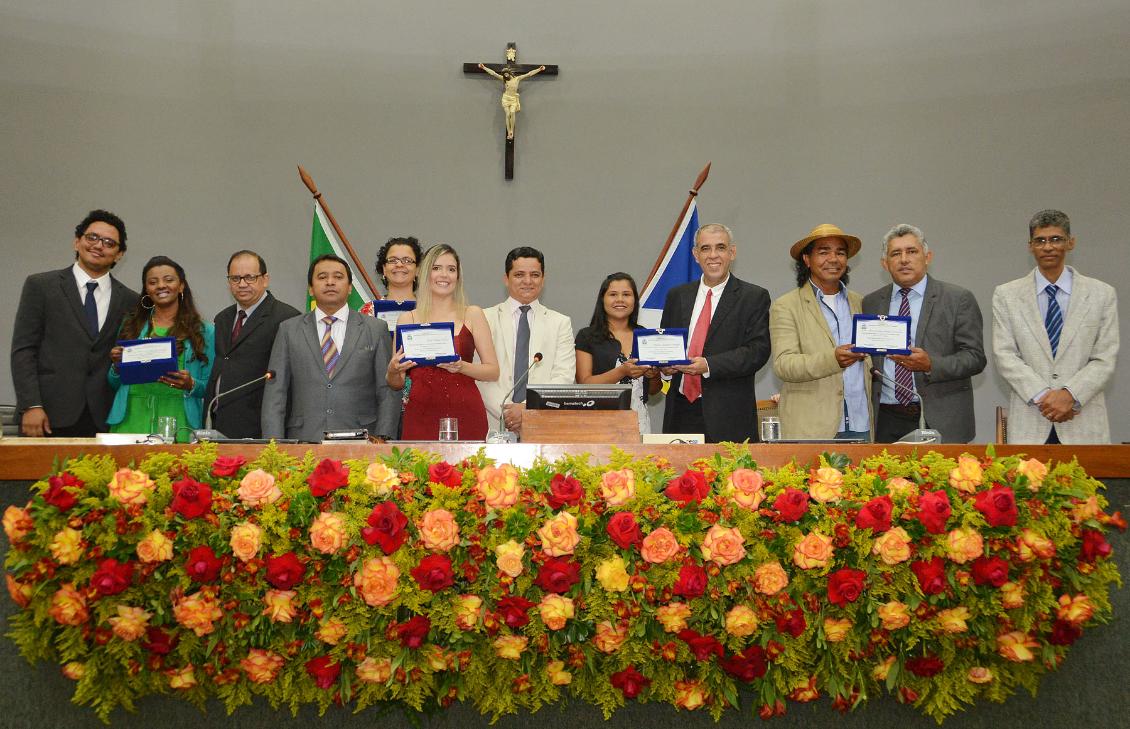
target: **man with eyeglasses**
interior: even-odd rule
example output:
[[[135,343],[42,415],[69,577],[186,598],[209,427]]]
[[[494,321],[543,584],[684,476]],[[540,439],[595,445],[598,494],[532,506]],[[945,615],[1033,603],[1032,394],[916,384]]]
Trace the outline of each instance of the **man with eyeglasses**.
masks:
[[[997,287],[993,296],[993,349],[997,368],[1011,386],[1008,422],[1008,443],[1033,444],[1110,443],[1109,424],[1103,392],[1114,372],[1119,345],[1119,329],[1116,292],[1109,284],[1084,276],[1065,263],[1067,253],[1075,247],[1067,214],[1056,210],[1044,210],[1035,214],[1029,224],[1029,248],[1038,265],[1031,274]]]
[[[251,250],[239,250],[229,258],[226,280],[235,303],[215,315],[215,344],[216,358],[208,385],[205,402],[210,403],[220,394],[211,411],[212,427],[229,438],[261,438],[261,409],[264,381],[255,382],[267,372],[270,355],[280,322],[301,315],[297,309],[275,298],[268,289],[270,278],[264,258]]]
[[[123,318],[135,305],[139,295],[109,274],[126,250],[126,230],[122,219],[106,210],[93,210],[74,228],[75,263],[67,268],[28,276],[23,287],[14,326],[11,351],[11,366],[23,436],[91,437],[107,428],[105,421],[113,398],[107,379],[110,357]]]

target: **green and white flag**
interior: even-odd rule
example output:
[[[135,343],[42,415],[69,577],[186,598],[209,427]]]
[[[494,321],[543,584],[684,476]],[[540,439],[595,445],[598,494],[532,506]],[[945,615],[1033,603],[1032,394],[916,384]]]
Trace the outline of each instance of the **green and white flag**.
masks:
[[[314,202],[314,211],[309,262],[321,255],[333,254],[345,260],[351,270],[352,280],[352,289],[348,302],[349,308],[356,310],[376,298],[367,286],[364,278],[348,254],[318,201]],[[307,302],[307,310],[313,310],[315,303],[308,291]]]

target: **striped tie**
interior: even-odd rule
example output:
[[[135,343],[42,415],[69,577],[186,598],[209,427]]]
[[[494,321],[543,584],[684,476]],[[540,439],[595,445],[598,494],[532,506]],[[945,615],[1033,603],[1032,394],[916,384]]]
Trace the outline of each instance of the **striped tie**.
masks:
[[[1045,327],[1048,335],[1051,351],[1054,358],[1057,352],[1060,337],[1063,326],[1063,321],[1062,312],[1056,298],[1059,287],[1053,284],[1050,284],[1044,289],[1048,296],[1048,301],[1047,312],[1045,318]]]
[[[914,382],[912,372],[901,364],[895,364],[895,382],[902,386],[895,389],[895,395],[898,402],[903,405],[910,405],[913,401]],[[910,317],[911,313],[908,297],[912,289],[906,288],[900,288],[901,299],[899,307],[898,316],[903,317]]]
[[[327,316],[321,320],[326,326],[325,332],[321,341],[321,349],[326,372],[328,377],[332,377],[339,357],[339,353],[331,336],[333,323],[337,321],[337,317]]]

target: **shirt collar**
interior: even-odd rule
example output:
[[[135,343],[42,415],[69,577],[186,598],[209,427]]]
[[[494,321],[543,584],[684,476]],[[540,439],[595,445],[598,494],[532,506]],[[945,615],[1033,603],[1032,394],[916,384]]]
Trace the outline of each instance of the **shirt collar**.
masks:
[[[1058,279],[1054,284],[1056,286],[1067,295],[1071,294],[1073,278],[1073,272],[1070,266],[1065,266],[1063,271]],[[1037,295],[1043,295],[1047,285],[1054,285],[1044,277],[1038,268],[1035,271],[1035,282]]]
[[[516,315],[520,307],[524,305],[512,297],[508,297],[506,303],[511,314]],[[532,312],[539,304],[539,300],[536,299],[529,303]]]
[[[840,296],[846,296],[846,288],[841,279],[840,284],[840,289],[835,295],[828,297],[810,278],[808,282],[812,289],[817,301],[821,301],[825,298],[832,298],[834,299]]]
[[[317,305],[314,310],[314,314],[317,321],[321,322],[327,315],[336,317],[338,321],[344,322],[347,321],[349,312],[348,305],[345,305],[335,312],[329,313],[323,312]]]
[[[700,290],[704,291],[708,290],[712,291],[715,296],[720,296],[728,283],[730,278],[729,273],[725,279],[715,286],[708,286],[705,282],[704,278],[700,277]]]
[[[265,290],[258,300],[250,306],[245,309],[237,304],[237,311],[244,311],[246,318],[250,318],[254,312],[265,300],[269,293]]]
[[[76,261],[72,266],[72,272],[76,281],[80,287],[85,287],[86,282],[94,281],[101,287],[104,282],[108,282],[108,272],[97,278],[91,277]]]
[[[925,275],[920,281],[909,288],[920,297],[924,298],[926,287],[927,287],[928,275]],[[899,295],[899,293],[903,287],[893,283],[893,288],[892,295]]]

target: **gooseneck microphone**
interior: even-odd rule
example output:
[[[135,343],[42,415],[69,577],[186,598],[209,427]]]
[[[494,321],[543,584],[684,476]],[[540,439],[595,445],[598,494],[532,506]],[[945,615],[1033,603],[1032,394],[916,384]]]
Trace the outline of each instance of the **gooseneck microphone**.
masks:
[[[913,443],[920,443],[941,442],[941,433],[935,429],[926,428],[925,409],[924,404],[919,393],[886,376],[879,368],[871,367],[871,374],[879,378],[884,382],[891,385],[897,390],[917,398],[919,403],[919,427],[900,438],[898,442]]]
[[[507,399],[511,397],[520,384],[527,379],[531,370],[542,361],[543,355],[540,351],[533,355],[531,364],[525,370],[521,376],[515,381],[514,385],[509,392],[505,395],[500,404],[499,432],[505,432],[504,413],[502,408],[505,404]]]
[[[262,375],[228,390],[218,393],[209,403],[205,411],[206,419],[206,427],[211,425],[212,416],[214,408],[221,398],[254,384],[263,381],[267,381],[273,379],[277,374],[272,370],[268,370]]]

